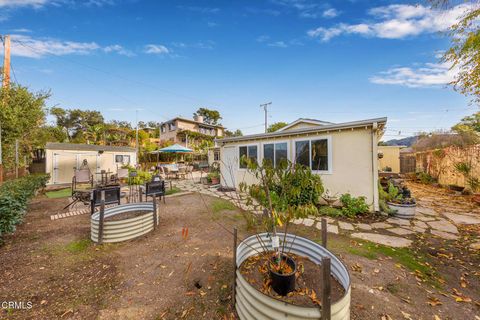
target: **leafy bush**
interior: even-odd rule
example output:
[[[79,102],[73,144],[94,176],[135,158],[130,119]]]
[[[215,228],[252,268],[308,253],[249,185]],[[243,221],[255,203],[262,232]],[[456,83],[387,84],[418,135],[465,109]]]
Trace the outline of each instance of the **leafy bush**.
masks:
[[[129,185],[142,185],[146,183],[146,182],[150,182],[152,178],[152,174],[146,171],[140,170],[135,169],[133,166],[125,165],[121,168],[128,169],[129,173],[129,177],[131,172],[137,172],[137,176],[129,179],[128,181]]]
[[[421,183],[426,184],[431,184],[435,182],[435,180],[430,174],[423,172],[419,172],[417,175],[418,181],[419,179]]]
[[[17,224],[21,223],[22,220],[27,208],[28,202],[35,194],[37,190],[44,187],[49,178],[49,175],[30,175],[25,177],[3,183],[0,187],[0,239],[3,234],[14,232]]]
[[[328,206],[321,206],[318,210],[320,215],[324,215],[332,217],[339,217],[343,215],[343,213],[341,209],[336,208]]]
[[[365,213],[369,211],[369,206],[366,204],[365,197],[354,197],[347,193],[341,196],[340,199],[343,205],[342,210],[343,214],[348,217],[352,218],[360,214],[361,214]]]

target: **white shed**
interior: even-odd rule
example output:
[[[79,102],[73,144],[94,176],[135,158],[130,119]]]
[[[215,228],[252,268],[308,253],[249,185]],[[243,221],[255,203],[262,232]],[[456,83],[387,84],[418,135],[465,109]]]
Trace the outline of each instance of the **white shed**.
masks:
[[[63,143],[47,143],[45,148],[46,152],[46,173],[50,174],[50,180],[48,184],[64,184],[71,183],[75,169],[80,167],[85,159],[95,179],[100,179],[100,175],[96,174],[102,170],[109,172],[116,173],[118,168],[127,164],[135,167],[137,163],[137,158],[136,149],[131,147],[108,146],[83,144]]]

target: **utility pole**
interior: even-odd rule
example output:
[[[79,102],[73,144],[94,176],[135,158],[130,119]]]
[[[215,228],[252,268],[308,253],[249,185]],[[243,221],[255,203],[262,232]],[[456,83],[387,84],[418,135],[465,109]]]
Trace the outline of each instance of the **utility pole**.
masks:
[[[10,80],[10,35],[0,36],[4,46],[4,55],[3,74],[2,85],[4,90],[9,88]],[[2,128],[0,122],[0,184],[3,183],[3,164],[2,155],[3,157],[2,150]],[[3,108],[6,104],[5,97],[6,99],[5,91],[4,93]]]
[[[138,109],[135,110],[136,114],[136,147],[137,155],[138,157],[139,145],[139,136],[138,119]]]
[[[265,116],[265,133],[267,133],[268,126],[267,122],[269,121],[267,120],[268,114],[268,106],[272,104],[272,102],[268,102],[268,103],[261,104],[260,107],[263,107]]]
[[[11,36],[7,35],[6,36],[2,36],[2,38],[4,46],[4,55],[3,74],[3,83],[2,81],[3,88],[8,88],[10,83],[10,37]]]

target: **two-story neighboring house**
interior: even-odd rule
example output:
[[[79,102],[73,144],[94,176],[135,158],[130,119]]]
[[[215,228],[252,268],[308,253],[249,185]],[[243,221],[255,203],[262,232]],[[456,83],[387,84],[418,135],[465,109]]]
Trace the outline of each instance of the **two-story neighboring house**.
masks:
[[[222,137],[224,134],[224,127],[220,125],[214,125],[205,123],[202,116],[196,116],[192,119],[177,117],[161,124],[160,142],[169,141],[186,146],[188,139],[188,134],[186,139],[184,133],[189,131],[206,135],[214,137]]]

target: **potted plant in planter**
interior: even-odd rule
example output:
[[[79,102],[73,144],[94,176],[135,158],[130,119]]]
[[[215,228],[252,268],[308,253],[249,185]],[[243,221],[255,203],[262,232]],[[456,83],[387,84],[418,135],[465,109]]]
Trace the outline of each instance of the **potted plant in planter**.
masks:
[[[404,186],[398,187],[394,186],[391,182],[389,182],[386,197],[387,203],[390,209],[394,210],[393,216],[400,218],[409,219],[414,218],[416,205],[416,200],[411,196],[411,192],[408,188]]]
[[[275,167],[265,161],[260,165],[250,159],[241,159],[246,162],[249,173],[256,179],[256,183],[249,185],[240,182],[240,191],[247,193],[247,205],[251,205],[254,201],[260,204],[264,209],[262,226],[265,232],[252,235],[241,241],[236,250],[236,310],[241,320],[284,319],[320,319],[324,310],[315,292],[320,293],[320,286],[315,287],[313,277],[318,277],[319,267],[324,258],[329,258],[332,264],[330,273],[323,277],[321,281],[330,281],[332,289],[331,302],[331,319],[350,319],[351,283],[347,268],[335,255],[314,241],[292,234],[287,233],[291,220],[304,218],[318,214],[317,202],[324,190],[320,176],[313,174],[309,168],[286,161],[282,162]],[[263,312],[257,311],[260,304]]]
[[[219,184],[220,182],[220,175],[218,171],[212,171],[214,172],[210,172],[207,176],[207,178],[210,184],[215,185]]]
[[[285,239],[281,240],[277,234],[277,228],[284,228],[283,238],[287,235],[289,223],[294,219],[305,218],[310,215],[318,214],[318,210],[315,204],[323,191],[323,187],[320,177],[311,173],[310,169],[300,165],[295,165],[289,162],[285,161],[274,167],[266,160],[261,166],[256,162],[246,159],[248,170],[260,183],[248,186],[244,183],[240,183],[240,190],[251,195],[247,200],[247,204],[252,204],[254,199],[261,204],[265,209],[263,224],[267,232],[271,234],[272,244],[270,249],[265,244],[264,248],[269,260],[267,264],[272,288],[277,294],[284,296],[295,289],[295,274],[297,270],[297,264],[293,257],[288,254],[288,249],[280,243],[285,243]]]

